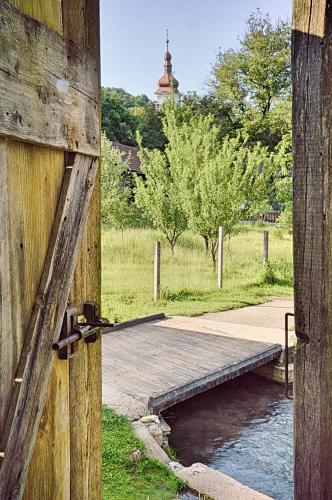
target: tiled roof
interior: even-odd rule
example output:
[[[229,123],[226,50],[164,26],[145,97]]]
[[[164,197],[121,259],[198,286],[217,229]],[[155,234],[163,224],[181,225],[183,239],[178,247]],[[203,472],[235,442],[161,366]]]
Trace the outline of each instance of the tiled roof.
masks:
[[[123,158],[128,161],[129,169],[130,171],[142,174],[142,172],[140,168],[140,161],[138,157],[138,148],[133,146],[124,145],[120,143],[116,142],[112,142],[112,146],[116,148],[122,153],[123,153]]]

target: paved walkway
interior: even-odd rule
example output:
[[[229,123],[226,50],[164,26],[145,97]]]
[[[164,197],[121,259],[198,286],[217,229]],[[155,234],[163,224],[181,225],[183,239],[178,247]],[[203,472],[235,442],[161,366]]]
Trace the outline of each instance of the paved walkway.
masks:
[[[160,411],[176,403],[279,357],[282,350],[284,335],[284,313],[293,309],[292,301],[288,299],[275,299],[265,304],[219,313],[212,313],[193,318],[175,317],[145,323],[105,334],[103,338],[103,402],[109,404],[118,412],[134,420],[143,415]]]

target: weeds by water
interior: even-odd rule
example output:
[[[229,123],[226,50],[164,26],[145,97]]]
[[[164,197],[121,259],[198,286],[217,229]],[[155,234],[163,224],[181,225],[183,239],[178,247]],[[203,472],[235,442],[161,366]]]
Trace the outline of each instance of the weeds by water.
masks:
[[[145,446],[134,434],[130,424],[125,418],[118,415],[109,408],[104,407],[102,415],[103,435],[103,500],[144,500],[148,498],[158,500],[173,500],[176,496],[177,492],[187,485],[177,477],[159,461],[148,458],[145,454]],[[142,455],[138,461],[133,458],[133,453],[139,450]]]

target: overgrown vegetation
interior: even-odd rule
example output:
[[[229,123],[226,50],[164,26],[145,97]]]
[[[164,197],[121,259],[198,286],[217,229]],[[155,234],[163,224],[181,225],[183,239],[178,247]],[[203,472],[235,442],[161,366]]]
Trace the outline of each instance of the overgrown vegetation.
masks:
[[[144,445],[135,435],[130,424],[125,418],[118,415],[112,410],[105,406],[102,413],[103,439],[103,500],[145,500],[149,498],[159,500],[174,500],[178,491],[186,485],[178,478],[165,466],[161,462],[148,458],[145,453]],[[134,453],[139,450],[141,454]]]
[[[131,229],[124,232],[124,238],[116,229],[104,230],[102,236],[102,298],[103,314],[116,322],[162,311],[167,314],[196,315],[212,311],[219,311],[263,302],[272,296],[289,296],[293,294],[292,271],[292,240],[289,233],[271,227],[269,247],[270,264],[276,277],[274,285],[266,283],[264,278],[265,266],[263,262],[263,232],[266,226],[239,225],[235,228],[237,234],[224,243],[224,283],[222,291],[217,289],[217,278],[209,263],[209,258],[206,254],[202,238],[194,232],[186,231],[180,236],[174,258],[172,257],[165,238],[160,232],[150,229]],[[153,264],[154,242],[158,239],[162,241],[161,258],[161,301],[155,305],[152,300],[153,280]]]

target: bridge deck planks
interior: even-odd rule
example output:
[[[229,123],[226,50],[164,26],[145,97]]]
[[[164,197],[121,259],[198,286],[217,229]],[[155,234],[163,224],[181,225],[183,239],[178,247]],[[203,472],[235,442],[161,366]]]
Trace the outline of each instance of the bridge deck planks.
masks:
[[[236,338],[216,333],[197,331],[190,329],[176,328],[176,323],[170,327],[165,319],[151,322],[143,323],[105,334],[103,338],[103,383],[105,395],[115,390],[144,402],[151,412],[157,412],[237,376],[278,358],[281,354],[282,348],[280,344],[243,338]]]

